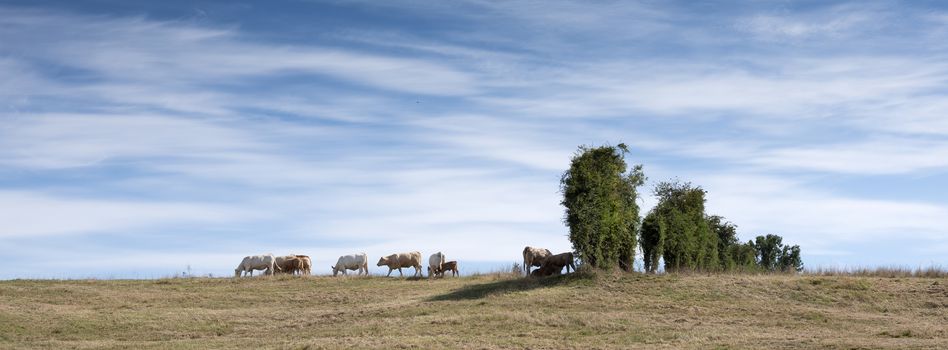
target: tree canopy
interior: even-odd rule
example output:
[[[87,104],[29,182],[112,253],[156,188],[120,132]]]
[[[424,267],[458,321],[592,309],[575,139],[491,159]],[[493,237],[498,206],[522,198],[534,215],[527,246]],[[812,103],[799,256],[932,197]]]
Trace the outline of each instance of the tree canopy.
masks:
[[[594,267],[603,268],[618,266],[626,270],[632,270],[634,261],[636,245],[636,235],[639,229],[640,219],[637,190],[645,181],[641,165],[635,165],[629,171],[625,159],[628,149],[623,143],[616,146],[603,146],[599,147],[581,146],[572,158],[570,168],[561,176],[561,190],[563,197],[561,204],[565,206],[565,222],[569,228],[569,238],[580,259]]]

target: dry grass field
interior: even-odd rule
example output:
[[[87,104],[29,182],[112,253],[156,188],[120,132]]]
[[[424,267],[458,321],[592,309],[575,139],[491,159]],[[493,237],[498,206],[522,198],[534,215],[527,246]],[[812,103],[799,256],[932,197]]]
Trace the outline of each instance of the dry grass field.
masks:
[[[948,278],[899,278],[836,276],[739,275],[658,275],[600,273],[554,277],[540,280],[494,275],[428,280],[391,278],[265,277],[237,279],[87,280],[20,280],[0,282],[0,348],[170,348],[193,349],[216,348],[276,348],[299,349],[334,348],[533,348],[754,348],[897,348],[948,349]]]

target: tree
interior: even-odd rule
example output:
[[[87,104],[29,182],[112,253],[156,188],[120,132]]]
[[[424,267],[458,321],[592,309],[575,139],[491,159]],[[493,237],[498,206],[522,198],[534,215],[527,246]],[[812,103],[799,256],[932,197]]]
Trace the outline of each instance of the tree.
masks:
[[[732,247],[739,245],[739,241],[737,237],[737,226],[731,222],[727,222],[723,216],[713,215],[707,217],[708,224],[711,230],[718,238],[717,245],[720,269],[729,270],[734,269],[737,265],[737,257]]]
[[[758,264],[760,267],[768,271],[773,271],[777,270],[778,258],[781,252],[782,242],[782,237],[777,235],[769,234],[765,236],[758,236],[755,238],[754,247],[756,252]]]
[[[733,269],[748,270],[755,270],[759,269],[756,258],[756,252],[753,241],[749,241],[742,244],[736,244],[730,247],[729,246],[730,255],[734,261],[734,265]]]
[[[803,263],[800,254],[800,249],[798,245],[792,246],[784,246],[778,259],[778,265],[781,271],[786,272],[799,272],[803,270]]]
[[[623,143],[616,146],[603,146],[599,147],[581,146],[572,158],[570,167],[561,177],[562,205],[566,207],[564,220],[570,229],[569,238],[581,261],[597,268],[609,268],[617,265],[626,270],[632,270],[636,245],[636,235],[640,221],[637,189],[644,183],[645,178],[641,165],[633,166],[629,172],[625,160],[628,149]]]
[[[654,273],[657,268],[659,260],[662,254],[662,249],[664,245],[664,239],[665,231],[664,224],[656,214],[654,210],[647,215],[643,221],[640,233],[641,237],[640,244],[642,248],[644,260],[644,268],[646,273]]]
[[[719,265],[718,252],[718,237],[712,233],[704,211],[705,196],[706,192],[701,188],[690,183],[682,183],[677,182],[662,182],[655,186],[654,193],[660,201],[649,215],[654,214],[660,222],[659,227],[663,228],[664,240],[661,250],[666,270],[686,269],[704,269],[715,268]]]

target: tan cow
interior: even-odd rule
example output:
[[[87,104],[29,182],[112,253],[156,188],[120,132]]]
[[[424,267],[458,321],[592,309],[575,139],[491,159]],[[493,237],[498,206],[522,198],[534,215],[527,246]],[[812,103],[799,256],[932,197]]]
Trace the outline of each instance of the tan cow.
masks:
[[[421,257],[421,253],[416,251],[415,252],[401,253],[393,254],[385,257],[381,257],[376,266],[388,266],[389,270],[387,276],[390,276],[391,272],[396,269],[398,270],[401,276],[403,276],[401,269],[407,267],[414,267],[416,271],[415,276],[422,276]]]
[[[311,274],[312,266],[312,261],[310,257],[306,255],[296,255],[294,256],[300,259],[302,264],[299,272],[303,275],[309,275]]]
[[[535,248],[528,246],[526,246],[523,251],[523,268],[525,273],[530,274],[531,267],[540,267],[544,259],[553,254],[547,249],[539,248]]]
[[[280,256],[275,258],[275,266],[277,270],[283,273],[294,274],[302,270],[303,263],[303,259],[298,258],[292,254],[287,256]]]
[[[442,276],[443,277],[444,276],[444,272],[448,271],[452,271],[452,276],[459,276],[458,268],[457,265],[457,261],[449,261],[443,263],[441,269],[436,272],[438,274]]]

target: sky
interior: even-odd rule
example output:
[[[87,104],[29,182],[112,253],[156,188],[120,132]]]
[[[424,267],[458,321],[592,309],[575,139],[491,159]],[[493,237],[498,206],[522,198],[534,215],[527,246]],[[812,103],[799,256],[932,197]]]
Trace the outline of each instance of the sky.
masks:
[[[0,7],[0,253],[6,264],[0,278],[156,278],[184,272],[229,276],[243,256],[262,253],[311,255],[317,273],[326,273],[339,255],[367,252],[373,274],[388,272],[373,265],[379,256],[401,251],[442,252],[467,272],[501,269],[520,259],[525,245],[570,250],[558,182],[578,146],[628,144],[627,162],[644,166],[643,213],[656,204],[650,190],[658,181],[687,180],[708,190],[706,210],[736,224],[742,241],[772,232],[801,247],[806,267],[948,266],[948,4],[922,1],[280,1],[3,1]]]

